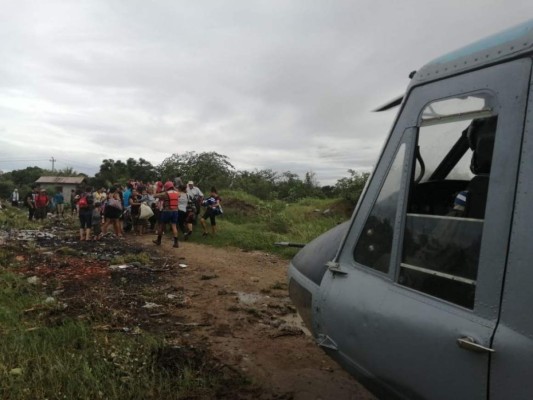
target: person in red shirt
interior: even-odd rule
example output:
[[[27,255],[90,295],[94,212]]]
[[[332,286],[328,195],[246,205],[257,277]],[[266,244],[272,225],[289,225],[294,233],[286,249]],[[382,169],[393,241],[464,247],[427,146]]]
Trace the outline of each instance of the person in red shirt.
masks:
[[[35,199],[35,205],[36,209],[35,214],[35,218],[36,220],[43,219],[46,217],[47,213],[47,208],[49,203],[49,199],[45,189],[41,189],[37,195]]]

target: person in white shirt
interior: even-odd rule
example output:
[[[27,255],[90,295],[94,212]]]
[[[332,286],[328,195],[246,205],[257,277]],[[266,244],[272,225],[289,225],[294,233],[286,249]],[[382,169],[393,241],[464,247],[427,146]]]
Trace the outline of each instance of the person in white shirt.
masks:
[[[187,188],[187,193],[188,195],[195,207],[195,218],[194,223],[196,223],[197,217],[200,212],[204,195],[203,194],[200,189],[196,186],[194,186],[194,182],[192,181],[188,181]]]
[[[19,195],[18,190],[19,189],[15,188],[12,194],[11,198],[12,206],[14,207],[18,207],[19,205]]]

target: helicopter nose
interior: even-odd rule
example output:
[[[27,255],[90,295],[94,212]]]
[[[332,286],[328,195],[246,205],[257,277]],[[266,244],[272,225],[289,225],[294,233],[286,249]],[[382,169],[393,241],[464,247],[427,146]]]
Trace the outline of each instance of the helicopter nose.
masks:
[[[338,249],[349,227],[349,221],[339,225],[315,239],[308,244],[301,250],[296,255],[291,261],[289,268],[289,295],[299,314],[310,331],[314,333],[313,324],[313,302],[317,301],[320,286],[322,279],[328,268],[326,264],[335,258]]]

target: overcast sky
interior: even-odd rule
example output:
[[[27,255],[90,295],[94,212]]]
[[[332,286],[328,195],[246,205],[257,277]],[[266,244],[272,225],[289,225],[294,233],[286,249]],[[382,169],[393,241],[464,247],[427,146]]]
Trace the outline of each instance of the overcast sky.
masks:
[[[371,111],[406,90],[409,72],[444,53],[533,17],[532,0],[328,0],[264,0],[218,0],[188,1],[168,0],[0,1],[0,170],[20,169],[30,165],[51,169],[50,157],[56,158],[55,168],[70,167],[93,176],[103,159],[145,158],[156,165],[173,153],[215,151],[227,156],[236,168],[249,170],[270,168],[276,171],[315,172],[320,184],[332,184],[347,174],[348,169],[371,171],[397,110],[375,113]]]

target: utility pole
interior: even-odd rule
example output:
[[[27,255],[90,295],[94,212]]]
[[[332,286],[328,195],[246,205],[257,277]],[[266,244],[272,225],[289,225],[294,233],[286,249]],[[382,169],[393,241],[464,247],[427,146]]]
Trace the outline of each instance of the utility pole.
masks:
[[[55,161],[58,161],[52,156],[50,160],[48,161],[52,162],[52,172],[54,172],[54,169]]]

